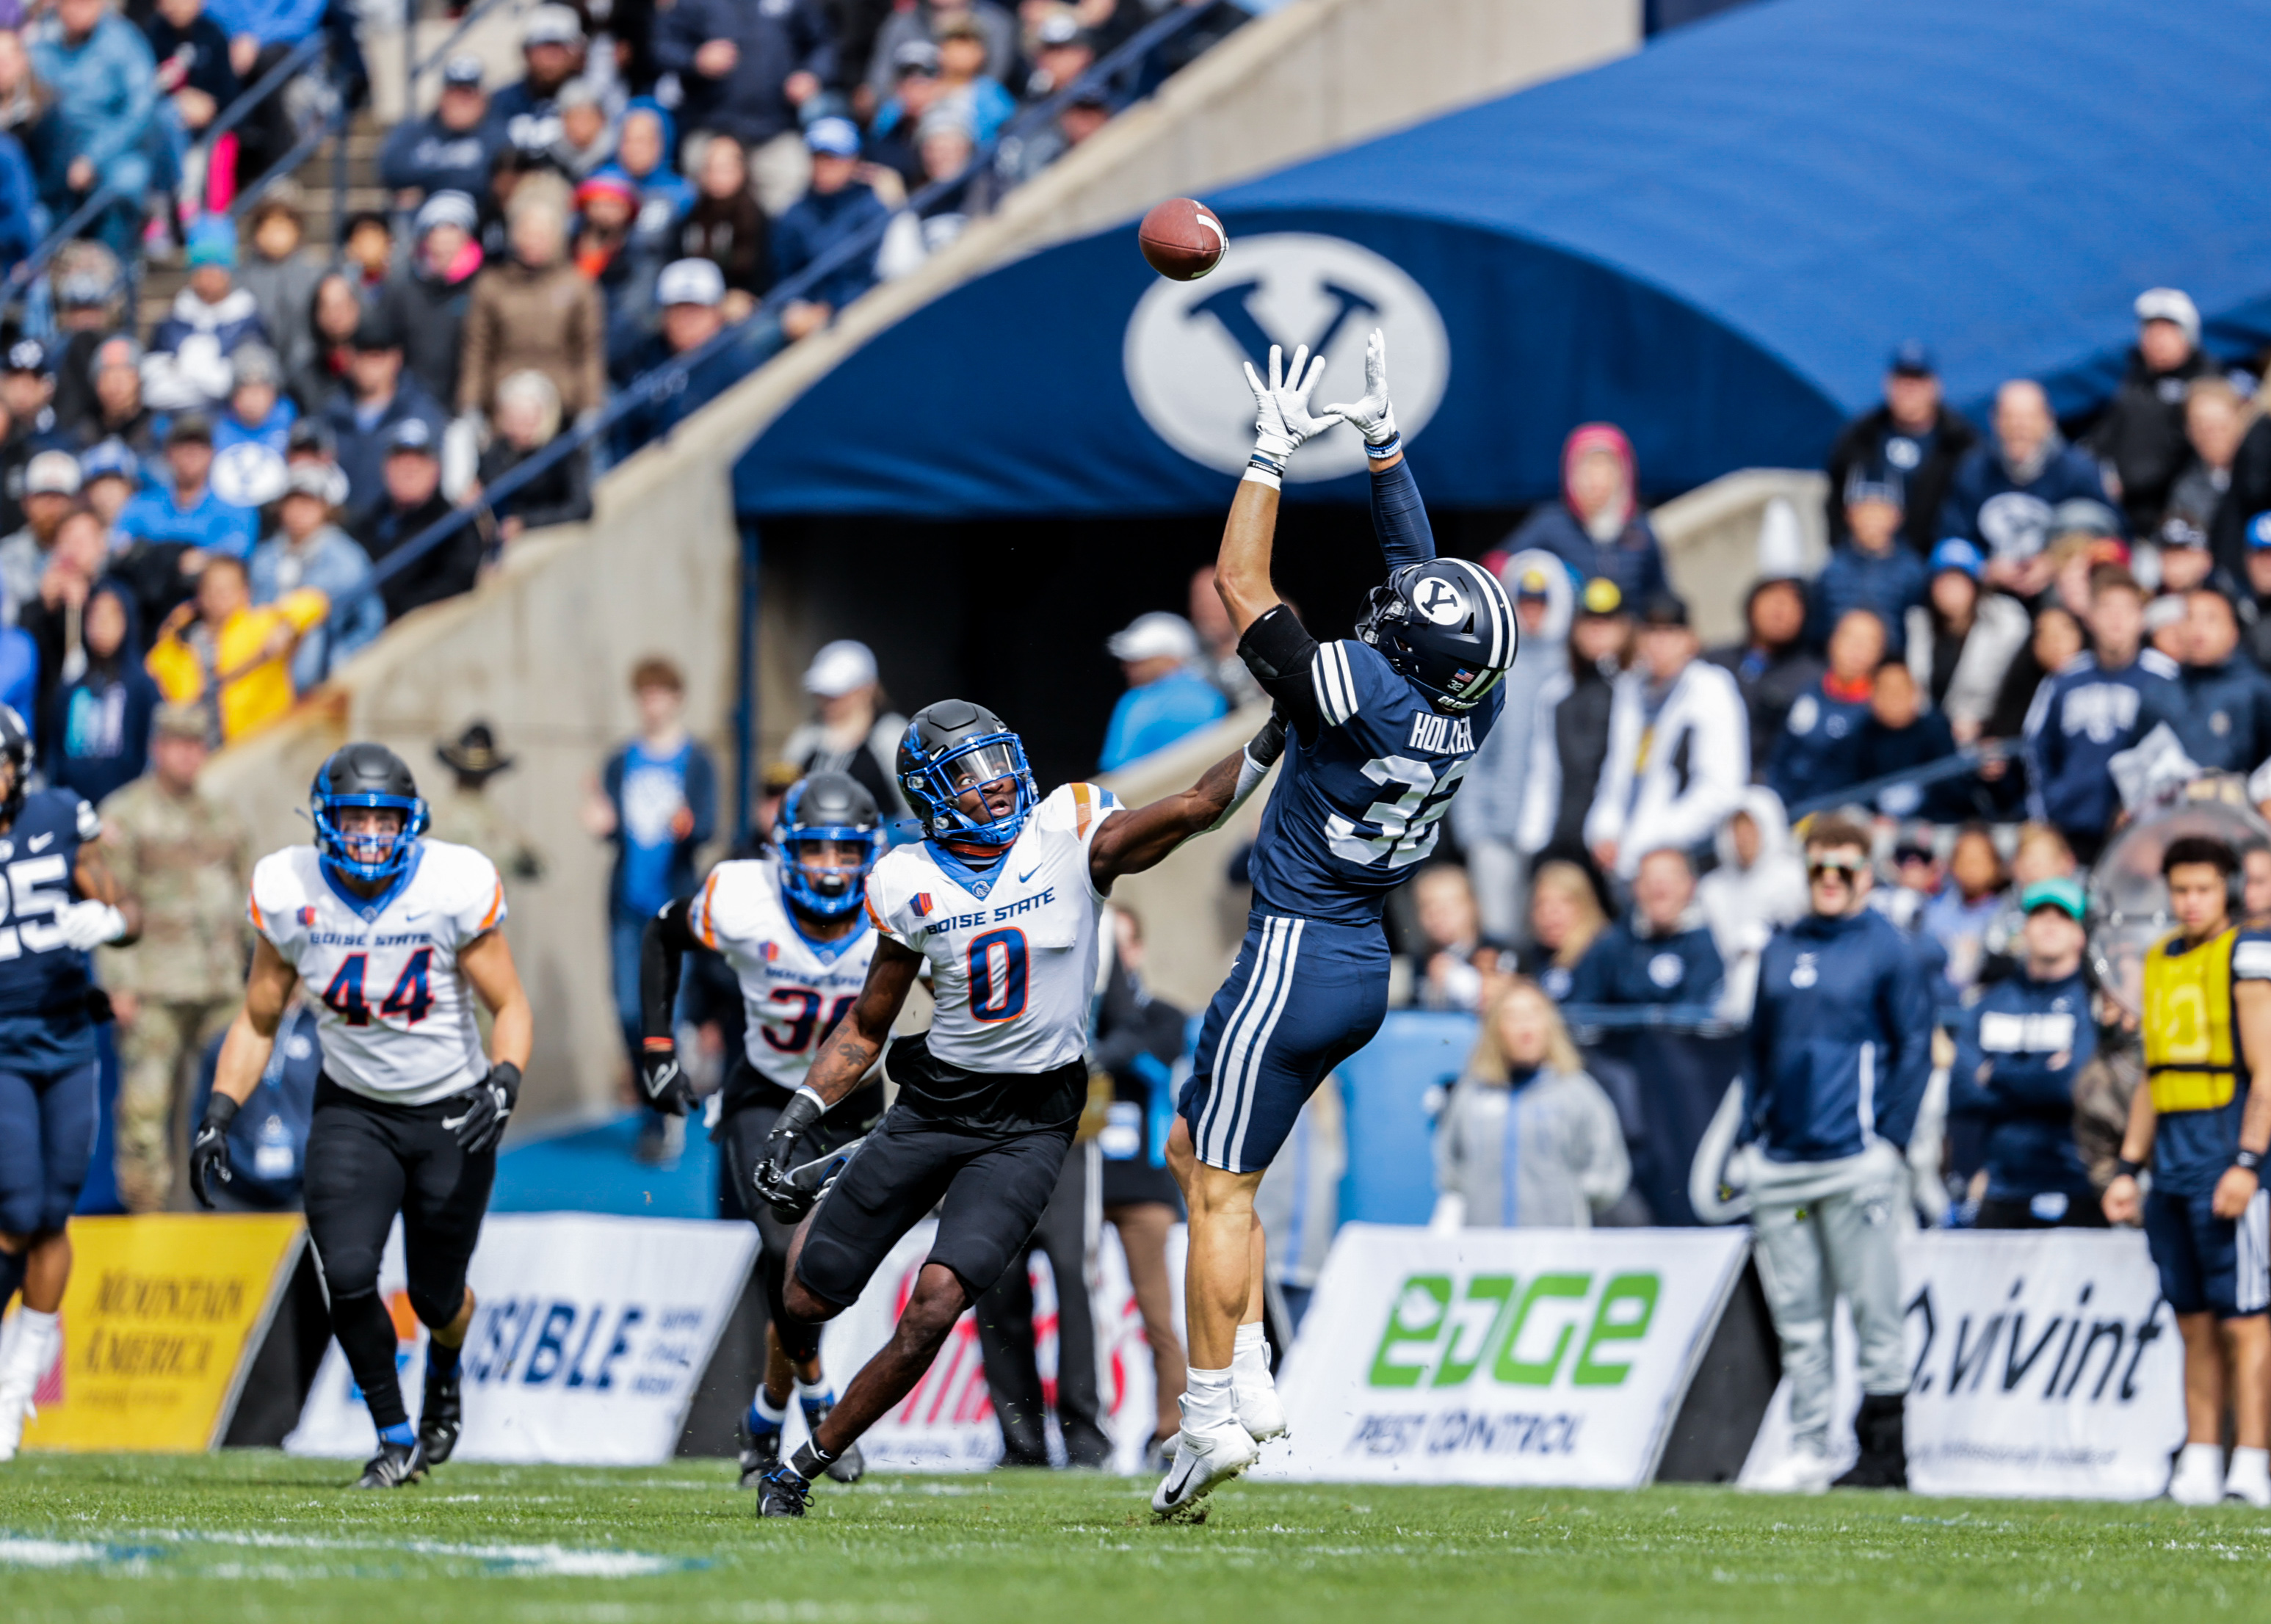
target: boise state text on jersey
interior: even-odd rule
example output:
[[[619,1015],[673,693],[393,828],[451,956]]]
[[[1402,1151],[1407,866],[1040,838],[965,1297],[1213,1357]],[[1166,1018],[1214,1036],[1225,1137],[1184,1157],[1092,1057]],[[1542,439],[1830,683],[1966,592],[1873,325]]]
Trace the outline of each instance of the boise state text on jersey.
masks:
[[[778,858],[721,862],[696,895],[686,922],[695,938],[722,956],[736,975],[746,1010],[746,1054],[749,1068],[786,1093],[802,1084],[823,1038],[845,1016],[864,983],[877,937],[863,913],[852,932],[831,942],[815,941],[805,934],[784,898]]]
[[[405,873],[376,898],[361,898],[338,884],[313,846],[291,846],[264,858],[255,869],[249,913],[253,924],[320,1002],[319,1032],[326,1076],[354,1092],[403,1105],[424,1105],[470,1088],[488,1074],[469,982],[458,964],[460,950],[503,921],[507,911],[501,881],[489,860],[472,848],[429,839],[420,840]]]
[[[56,917],[76,899],[73,887],[79,846],[98,837],[101,824],[93,807],[74,793],[53,789],[29,795],[0,840],[0,1048],[13,1063],[34,1071],[65,1069],[95,1058],[95,1038],[86,1005],[92,987],[86,954],[67,946]]]
[[[980,874],[933,841],[899,847],[882,858],[867,881],[868,914],[883,934],[929,959],[937,1005],[927,1047],[935,1059],[972,1072],[1038,1074],[1062,1065],[1082,1054],[1098,963],[1098,920],[1105,899],[1091,883],[1089,851],[1098,830],[1120,803],[1109,791],[1077,782],[1059,787],[1039,803],[1015,841],[990,869]]]
[[[1366,924],[1379,919],[1385,897],[1436,848],[1441,822],[1477,750],[1503,710],[1503,692],[1494,688],[1471,712],[1452,716],[1438,711],[1419,687],[1395,671],[1377,650],[1357,640],[1320,644],[1311,672],[1321,725],[1314,740],[1294,728],[1289,737],[1279,780],[1268,802],[1251,864],[1255,905],[1261,911],[1348,924]]]

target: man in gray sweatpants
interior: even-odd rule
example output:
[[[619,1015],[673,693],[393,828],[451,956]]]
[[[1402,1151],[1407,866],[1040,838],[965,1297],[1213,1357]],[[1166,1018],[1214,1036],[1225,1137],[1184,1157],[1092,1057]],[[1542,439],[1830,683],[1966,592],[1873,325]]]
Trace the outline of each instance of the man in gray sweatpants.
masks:
[[[1828,1436],[1834,1396],[1829,1330],[1835,1299],[1845,1297],[1855,1323],[1864,1399],[1856,1424],[1861,1458],[1838,1486],[1905,1487],[1904,1398],[1907,1389],[1897,1245],[1907,1194],[1906,1148],[1926,1089],[1934,1013],[1929,980],[1910,943],[1883,916],[1862,905],[1870,883],[1867,831],[1835,818],[1816,823],[1805,841],[1812,913],[1772,938],[1762,956],[1744,1076],[1746,1144],[1735,1168],[1752,1197],[1756,1258],[1791,1385],[1795,1449],[1757,1488],[1814,1493],[1831,1486]]]

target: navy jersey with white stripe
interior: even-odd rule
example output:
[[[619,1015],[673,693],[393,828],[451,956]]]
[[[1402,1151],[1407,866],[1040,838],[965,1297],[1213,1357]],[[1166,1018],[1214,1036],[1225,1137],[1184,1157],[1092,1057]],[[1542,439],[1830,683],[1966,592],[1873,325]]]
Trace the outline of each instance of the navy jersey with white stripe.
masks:
[[[31,1069],[52,1069],[82,1064],[94,1056],[94,1037],[86,1006],[90,985],[87,956],[66,944],[56,915],[77,899],[74,877],[79,846],[100,834],[101,822],[93,808],[72,792],[48,790],[29,795],[0,839],[0,1055]]]

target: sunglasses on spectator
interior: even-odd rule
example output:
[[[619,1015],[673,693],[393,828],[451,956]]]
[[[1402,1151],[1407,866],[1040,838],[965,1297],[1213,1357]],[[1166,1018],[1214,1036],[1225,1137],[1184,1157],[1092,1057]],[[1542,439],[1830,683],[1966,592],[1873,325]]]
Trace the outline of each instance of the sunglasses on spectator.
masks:
[[[1808,863],[1807,873],[1810,883],[1819,883],[1827,878],[1834,878],[1843,883],[1850,884],[1854,876],[1864,865],[1858,861],[1844,861],[1834,860],[1817,860]]]

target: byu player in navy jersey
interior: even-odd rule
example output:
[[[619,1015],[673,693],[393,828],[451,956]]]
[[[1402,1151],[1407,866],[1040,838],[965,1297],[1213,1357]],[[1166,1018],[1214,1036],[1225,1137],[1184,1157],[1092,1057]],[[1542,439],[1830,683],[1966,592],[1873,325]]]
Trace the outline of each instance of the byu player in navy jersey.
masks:
[[[66,1225],[89,1167],[97,1126],[95,1011],[102,1002],[88,974],[87,950],[100,944],[130,941],[139,927],[93,844],[101,827],[93,808],[76,793],[56,790],[28,793],[33,746],[22,718],[0,704],[0,1312],[20,1289],[24,1299],[0,1377],[0,1462],[13,1458],[40,1381],[60,1352],[62,1332],[57,1315],[72,1261]]]
[[[1312,417],[1307,402],[1322,369],[1298,349],[1287,376],[1273,347],[1268,384],[1247,367],[1258,406],[1256,450],[1232,504],[1217,562],[1217,588],[1240,637],[1240,652],[1289,728],[1282,772],[1266,807],[1252,862],[1254,905],[1240,957],[1206,1015],[1168,1152],[1191,1215],[1186,1283],[1191,1367],[1175,1460],[1152,1498],[1155,1512],[1176,1514],[1257,1458],[1260,1443],[1285,1431],[1284,1413],[1271,1386],[1262,1328],[1264,1270],[1253,1194],[1318,1081],[1374,1036],[1386,1011],[1389,955],[1380,921],[1385,897],[1436,848],[1441,817],[1504,704],[1498,684],[1516,652],[1516,620],[1500,585],[1487,570],[1461,559],[1439,559],[1389,405],[1383,335],[1375,330],[1367,343],[1365,398]],[[1284,461],[1303,441],[1344,420],[1365,436],[1374,525],[1389,569],[1352,639],[1318,644],[1270,583],[1272,540]]]

